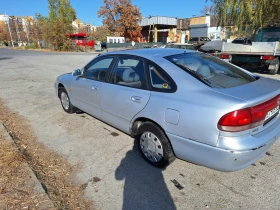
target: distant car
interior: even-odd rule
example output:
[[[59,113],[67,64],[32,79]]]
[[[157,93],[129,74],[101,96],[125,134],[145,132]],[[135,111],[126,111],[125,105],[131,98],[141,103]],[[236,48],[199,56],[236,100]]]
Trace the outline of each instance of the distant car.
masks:
[[[205,44],[210,41],[212,41],[207,37],[191,37],[189,41],[189,44],[194,44],[192,45],[196,48],[194,49],[197,49],[201,46]]]
[[[171,48],[184,49],[191,50],[195,50],[194,46],[192,44],[182,43],[169,43],[165,45],[165,48]]]
[[[223,40],[214,40],[207,42],[207,43],[202,46],[201,46],[199,50],[206,53],[211,53],[220,52],[222,51],[222,47],[224,42]]]
[[[92,60],[80,70],[59,76],[55,83],[56,94],[60,99],[63,109],[68,113],[74,113],[78,109],[83,111],[111,125],[135,138],[140,152],[146,161],[157,167],[163,167],[170,163],[177,157],[181,159],[221,171],[235,171],[247,167],[263,156],[266,152],[280,136],[280,119],[279,115],[280,85],[279,81],[258,76],[215,57],[199,52],[179,49],[158,48],[112,52],[101,54]]]

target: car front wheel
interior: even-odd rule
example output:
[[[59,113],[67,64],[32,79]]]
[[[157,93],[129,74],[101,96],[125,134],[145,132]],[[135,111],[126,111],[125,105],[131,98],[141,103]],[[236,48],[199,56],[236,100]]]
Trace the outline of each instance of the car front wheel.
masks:
[[[59,96],[61,103],[62,106],[65,112],[70,113],[74,113],[78,110],[71,104],[70,98],[69,100],[69,96],[65,88],[60,88],[59,91]]]
[[[144,122],[140,127],[138,131],[138,135],[136,137],[137,144],[141,154],[147,162],[156,167],[164,167],[168,165],[174,161],[175,159],[170,143],[168,139],[162,129],[160,128],[155,124],[151,122]]]

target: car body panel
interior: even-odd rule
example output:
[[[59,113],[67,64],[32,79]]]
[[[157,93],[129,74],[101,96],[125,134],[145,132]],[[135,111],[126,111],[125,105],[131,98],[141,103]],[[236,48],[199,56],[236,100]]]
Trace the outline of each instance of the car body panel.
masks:
[[[111,125],[125,132],[125,133],[129,133],[130,123],[134,116],[138,113],[145,107],[149,100],[150,96],[150,90],[145,90],[118,85],[108,83],[104,83],[102,89],[101,99],[102,113],[102,120]]]
[[[73,79],[71,85],[71,100],[73,104],[73,105],[78,107],[82,110],[100,119],[101,117],[100,97],[101,95],[100,94],[102,90],[102,82],[97,81],[85,78],[79,76],[74,78]]]
[[[224,113],[232,111],[232,108],[236,110],[248,106],[248,103],[239,99],[233,98],[229,96],[226,97],[220,93],[220,97],[212,97],[218,94],[213,92],[191,89],[180,89],[180,86],[177,92],[172,94],[157,92],[151,92],[151,96],[146,108],[136,115],[133,120],[131,126],[136,119],[144,117],[152,120],[156,122],[167,132],[186,138],[201,142],[205,144],[216,146],[218,142],[218,137],[220,132],[217,127],[217,123]],[[169,109],[177,110],[180,114],[180,119],[176,125],[165,121],[165,111]],[[219,104],[219,100],[224,100],[224,104]],[[207,117],[211,112],[211,118]],[[202,101],[199,99],[201,98],[205,99]],[[181,98],[183,94],[185,98]],[[177,100],[180,96],[181,100]],[[203,127],[203,132],[200,131]]]
[[[280,93],[280,82],[269,78],[260,77],[259,79],[251,83],[245,84],[246,85],[231,88],[221,89],[216,89],[216,91],[225,94],[233,96],[250,102],[251,106],[253,106],[268,100],[274,97]],[[243,90],[245,89],[246,91]]]
[[[266,144],[259,148],[255,148],[250,150],[242,151],[228,150],[219,148],[204,144],[172,134],[167,133],[168,138],[169,138],[176,156],[181,159],[203,166],[220,171],[231,172],[239,170],[247,167],[252,164],[263,156],[268,149],[279,139],[280,134],[270,139],[266,139]]]
[[[58,92],[59,86],[59,85],[63,85],[65,88],[67,92],[70,87],[73,79],[73,77],[71,73],[65,73],[67,74],[60,75],[57,79],[55,83],[55,85],[56,95],[59,96]],[[69,95],[72,95],[70,94],[72,93],[68,92]]]
[[[260,132],[256,134],[251,135],[253,134],[248,133],[240,136],[234,136],[224,135],[220,134],[219,139],[217,146],[217,147],[229,150],[236,151],[240,151],[253,150],[261,147],[267,144],[267,140],[269,139],[273,139],[278,137],[280,130],[280,118],[278,114],[270,123],[269,121],[270,125],[260,126],[261,127],[266,127],[266,129],[264,129]]]

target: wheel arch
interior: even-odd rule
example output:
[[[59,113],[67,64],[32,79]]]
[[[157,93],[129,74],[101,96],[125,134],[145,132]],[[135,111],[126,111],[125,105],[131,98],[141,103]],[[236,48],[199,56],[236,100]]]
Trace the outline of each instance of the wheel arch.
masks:
[[[153,120],[149,119],[151,118],[141,117],[139,117],[134,120],[133,121],[131,125],[132,125],[131,128],[131,136],[134,137],[138,134],[138,130],[141,125],[145,122],[149,122],[147,121],[154,123],[156,125],[165,133],[165,131],[162,127],[162,126],[158,124],[158,123]]]
[[[165,135],[168,140],[172,151],[174,155],[175,158],[176,156],[176,155],[174,151],[172,143],[168,137],[164,129],[163,128],[163,127],[153,120],[149,119],[151,118],[141,117],[139,117],[135,119],[132,124],[131,129],[131,135],[134,139],[138,134],[138,130],[143,123],[147,122],[151,122],[153,123],[161,129]]]
[[[60,94],[60,90],[59,89],[61,88],[65,88],[65,86],[61,83],[59,83],[58,85],[58,92],[57,90],[58,97],[60,97],[59,94]]]

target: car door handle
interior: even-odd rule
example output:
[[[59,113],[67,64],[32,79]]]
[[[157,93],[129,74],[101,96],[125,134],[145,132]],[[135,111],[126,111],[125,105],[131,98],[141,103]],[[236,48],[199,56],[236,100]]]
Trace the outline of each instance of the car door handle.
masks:
[[[132,96],[131,99],[133,102],[141,103],[142,99],[142,97],[136,96]]]
[[[92,90],[96,91],[100,89],[99,88],[98,86],[92,86]]]

